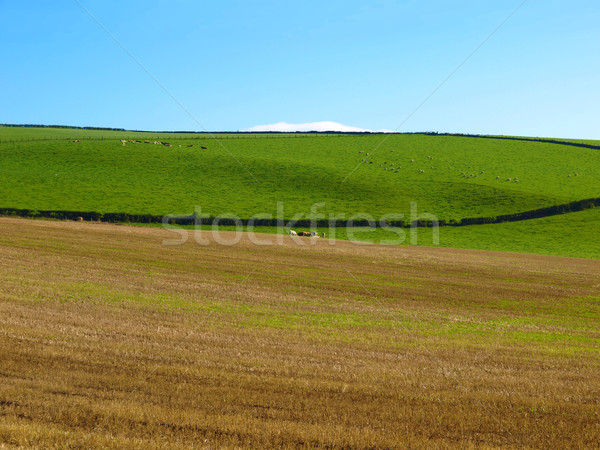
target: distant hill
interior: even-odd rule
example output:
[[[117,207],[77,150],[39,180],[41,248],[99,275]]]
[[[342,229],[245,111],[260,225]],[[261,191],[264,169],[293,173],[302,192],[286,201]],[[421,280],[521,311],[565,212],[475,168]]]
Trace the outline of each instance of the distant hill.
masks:
[[[175,213],[190,214],[199,208],[202,214],[236,216],[243,219],[254,217],[277,217],[278,205],[285,220],[312,216],[345,220],[351,217],[396,220],[410,220],[412,203],[419,213],[429,213],[447,222],[480,217],[493,217],[567,204],[579,200],[600,197],[600,175],[599,150],[592,148],[600,142],[586,141],[584,147],[531,140],[427,134],[352,135],[292,134],[223,134],[143,133],[118,130],[0,127],[0,208],[110,212],[162,215]],[[171,146],[160,145],[155,142],[168,142]]]

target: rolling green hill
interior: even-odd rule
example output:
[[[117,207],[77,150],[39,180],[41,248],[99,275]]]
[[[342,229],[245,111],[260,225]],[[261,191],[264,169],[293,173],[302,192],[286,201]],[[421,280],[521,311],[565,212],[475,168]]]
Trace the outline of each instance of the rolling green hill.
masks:
[[[344,221],[354,215],[371,215],[376,221],[384,216],[410,220],[411,202],[416,202],[419,213],[429,213],[446,220],[513,214],[600,196],[600,150],[545,142],[441,135],[215,134],[155,133],[49,128],[0,127],[0,208],[164,215],[169,214],[188,214],[199,208],[206,215],[233,215],[245,219],[255,216],[276,215],[279,203],[286,220],[309,217],[313,205],[321,203],[317,210],[325,219],[334,216]],[[440,246],[491,249],[599,258],[600,250],[593,237],[600,224],[600,209],[508,224],[442,228],[440,232]],[[384,242],[396,239],[398,233],[380,230],[349,236],[340,228],[336,237]],[[419,230],[419,245],[432,245],[430,230]],[[577,144],[596,145],[600,142],[571,140]],[[172,147],[143,142],[168,141]]]
[[[203,213],[215,215],[230,213],[245,218],[258,214],[275,214],[278,201],[283,203],[285,219],[298,214],[308,215],[314,202],[325,202],[319,213],[349,215],[367,213],[377,218],[385,214],[409,214],[410,202],[417,202],[419,211],[435,214],[441,219],[488,216],[525,211],[581,199],[600,196],[600,151],[545,143],[447,136],[407,135],[219,135],[212,137],[205,135],[141,133],[86,130],[2,127],[0,131],[0,207],[161,214],[190,213],[199,205]],[[169,141],[173,147],[149,144],[122,143],[118,140],[127,138]]]

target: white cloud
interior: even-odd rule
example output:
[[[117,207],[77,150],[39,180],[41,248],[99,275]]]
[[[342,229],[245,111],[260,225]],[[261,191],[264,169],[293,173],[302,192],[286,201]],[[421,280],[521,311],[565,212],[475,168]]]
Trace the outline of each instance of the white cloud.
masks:
[[[256,126],[240,131],[253,132],[266,132],[270,131],[279,132],[307,132],[312,131],[323,132],[327,131],[348,132],[373,132],[373,130],[364,129],[345,125],[329,121],[323,121],[321,122],[317,122],[297,124],[291,124],[284,122],[280,122],[273,124]],[[377,132],[389,132],[389,130],[381,130]]]

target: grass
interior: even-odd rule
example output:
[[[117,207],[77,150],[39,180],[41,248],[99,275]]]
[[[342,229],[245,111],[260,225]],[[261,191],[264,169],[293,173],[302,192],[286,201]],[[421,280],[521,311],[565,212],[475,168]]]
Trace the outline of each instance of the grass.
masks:
[[[360,227],[314,228],[320,234],[325,232],[327,239],[359,241],[365,244],[440,246],[450,248],[474,249],[600,259],[600,244],[597,239],[598,227],[600,223],[600,208],[594,208],[589,210],[524,221],[493,224],[452,227],[440,227],[437,234],[430,228],[419,228],[413,231],[407,228],[395,228],[389,229]],[[261,226],[249,227],[219,226],[218,230],[231,231],[240,231],[257,234],[257,240],[269,240],[274,242],[274,238],[264,238],[259,234],[287,234],[289,228],[282,228]],[[214,229],[212,225],[201,225],[197,228],[208,234]],[[194,227],[188,226],[174,226],[174,230],[187,230],[191,233]],[[309,231],[308,227],[291,227],[298,231]],[[178,231],[171,231],[173,239],[179,239]],[[142,226],[163,227],[158,224],[137,224]]]
[[[191,213],[198,205],[203,213],[217,215],[229,213],[245,218],[260,214],[276,214],[277,202],[282,202],[286,220],[297,214],[309,215],[313,204],[323,202],[318,213],[349,216],[366,212],[377,219],[386,214],[409,214],[411,202],[417,201],[420,211],[436,214],[440,219],[487,216],[524,211],[600,195],[596,180],[600,177],[596,150],[532,142],[417,135],[334,136],[220,135],[215,139],[205,135],[166,135],[125,132],[22,128],[0,128],[0,197],[5,208],[52,209],[150,214]],[[174,148],[144,144],[121,144],[117,138],[153,139],[173,142]],[[373,164],[359,164],[366,157],[358,151],[371,152]],[[85,139],[77,144],[66,139],[71,136]],[[462,178],[462,173],[478,175],[473,178]],[[393,164],[400,171],[383,170]],[[519,183],[505,181],[509,178],[519,178]],[[56,140],[30,140],[44,137]]]
[[[10,446],[55,448],[78,447],[160,448],[219,447],[498,447],[594,447],[600,438],[598,407],[600,356],[600,264],[593,260],[407,246],[359,246],[339,240],[333,247],[324,239],[311,246],[298,246],[287,236],[281,245],[255,246],[245,237],[235,246],[162,245],[171,233],[155,228],[1,218],[0,233],[0,442]]]

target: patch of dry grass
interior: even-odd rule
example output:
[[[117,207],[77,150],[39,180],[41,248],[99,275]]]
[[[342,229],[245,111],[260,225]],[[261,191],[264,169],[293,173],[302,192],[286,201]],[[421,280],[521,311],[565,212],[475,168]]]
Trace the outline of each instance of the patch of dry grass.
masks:
[[[237,246],[162,246],[162,240],[173,236],[163,230],[98,224],[0,219],[0,444],[33,447],[123,447],[127,448],[272,446],[339,447],[593,447],[600,441],[600,261],[433,248],[358,246],[345,242],[298,247],[288,237],[282,246],[258,247],[243,239]]]

